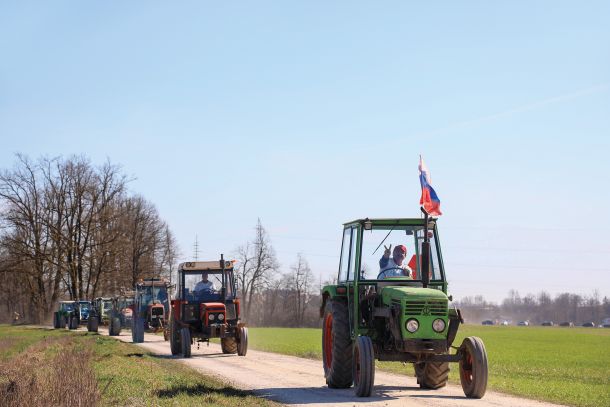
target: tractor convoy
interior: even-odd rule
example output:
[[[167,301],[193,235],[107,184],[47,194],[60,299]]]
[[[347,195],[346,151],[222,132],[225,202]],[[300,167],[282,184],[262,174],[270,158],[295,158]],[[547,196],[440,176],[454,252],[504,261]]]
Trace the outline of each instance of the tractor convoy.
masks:
[[[451,363],[457,363],[462,388],[467,398],[482,398],[486,391],[488,376],[487,354],[482,339],[468,336],[458,345],[453,344],[460,325],[464,322],[460,310],[451,305],[436,219],[431,217],[422,207],[423,216],[419,218],[377,219],[359,219],[344,224],[337,283],[322,288],[320,315],[322,322],[322,362],[325,379],[329,388],[353,388],[357,397],[369,397],[374,391],[375,361],[397,361],[412,364],[417,381],[421,389],[439,389],[447,384]],[[62,301],[54,315],[54,327],[74,329],[85,322],[89,331],[97,332],[100,325],[107,326],[109,335],[118,336],[123,328],[130,328],[133,343],[144,342],[144,332],[162,332],[173,355],[191,358],[191,348],[218,338],[223,353],[246,356],[248,344],[248,329],[241,319],[240,300],[234,272],[234,261],[226,261],[221,254],[220,261],[198,261],[181,263],[178,268],[176,285],[161,279],[147,279],[139,281],[132,290],[110,298],[97,298],[92,301]]]
[[[191,357],[191,347],[214,338],[220,339],[222,353],[246,356],[248,343],[248,329],[240,318],[240,300],[237,294],[237,286],[234,274],[234,261],[226,261],[222,254],[219,261],[188,262],[180,264],[178,270],[178,287],[172,300],[170,295],[176,287],[163,279],[155,278],[144,279],[137,282],[133,290],[122,290],[120,295],[113,297],[99,297],[91,301],[60,301],[58,310],[54,313],[53,324],[55,329],[63,328],[76,329],[82,324],[86,324],[88,332],[98,332],[100,326],[108,326],[108,336],[118,336],[125,327],[131,329],[132,343],[143,343],[145,332],[155,333],[162,332],[165,340],[169,341],[172,354],[187,358]]]

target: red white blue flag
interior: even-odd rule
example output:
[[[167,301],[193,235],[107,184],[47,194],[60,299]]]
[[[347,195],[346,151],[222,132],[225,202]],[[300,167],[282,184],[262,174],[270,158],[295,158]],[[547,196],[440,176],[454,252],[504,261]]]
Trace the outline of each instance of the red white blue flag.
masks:
[[[440,210],[440,200],[437,195],[431,184],[431,180],[430,173],[428,169],[424,163],[423,159],[420,154],[419,168],[420,174],[420,181],[422,190],[422,194],[420,199],[420,203],[429,215],[434,216],[439,216],[443,214]]]

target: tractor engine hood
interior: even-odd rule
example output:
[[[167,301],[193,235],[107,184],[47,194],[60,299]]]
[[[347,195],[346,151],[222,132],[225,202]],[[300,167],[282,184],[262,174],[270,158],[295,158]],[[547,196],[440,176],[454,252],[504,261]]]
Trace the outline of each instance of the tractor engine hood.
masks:
[[[448,299],[445,293],[437,289],[417,287],[395,286],[382,287],[381,293],[382,299],[384,304],[389,306],[392,305],[392,300],[402,300],[403,298],[407,298],[411,300],[438,300],[447,301]]]
[[[383,304],[394,309],[398,308],[399,312],[397,321],[400,327],[400,337],[404,340],[418,339],[433,340],[442,340],[446,339],[446,335],[448,322],[448,298],[446,294],[439,290],[431,288],[400,286],[388,286],[382,288],[381,293]],[[416,320],[419,325],[415,332],[408,332],[406,328],[407,321]],[[443,328],[441,331],[433,331],[433,321],[440,319],[444,321]]]

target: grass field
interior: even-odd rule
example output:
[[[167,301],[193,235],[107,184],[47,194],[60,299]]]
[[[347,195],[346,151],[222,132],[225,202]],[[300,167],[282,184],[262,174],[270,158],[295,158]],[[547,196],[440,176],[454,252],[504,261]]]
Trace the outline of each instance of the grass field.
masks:
[[[479,336],[485,343],[489,360],[489,388],[494,390],[530,398],[570,405],[591,407],[610,406],[610,329],[542,327],[479,326],[463,325],[454,344],[459,345],[465,336]],[[249,348],[317,359],[321,359],[321,329],[260,328],[249,328]],[[377,362],[377,368],[393,372],[413,375],[413,366],[395,362]],[[452,364],[450,382],[459,383],[458,364]]]
[[[203,375],[175,361],[153,356],[139,347],[107,337],[79,332],[0,326],[0,396],[6,406],[36,405],[169,406],[268,406],[276,404],[227,386],[217,379]]]

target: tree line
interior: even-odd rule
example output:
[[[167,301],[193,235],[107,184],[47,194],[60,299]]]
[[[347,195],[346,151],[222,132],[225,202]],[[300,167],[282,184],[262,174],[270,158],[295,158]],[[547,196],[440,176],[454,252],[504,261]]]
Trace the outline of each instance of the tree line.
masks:
[[[571,322],[577,325],[587,322],[593,322],[597,325],[604,319],[610,317],[610,298],[606,297],[602,299],[596,290],[589,296],[567,293],[562,293],[553,297],[544,290],[535,295],[530,293],[522,297],[517,290],[510,290],[508,296],[499,304],[486,301],[483,296],[465,297],[457,302],[456,306],[460,308],[467,323],[481,323],[481,321],[489,319],[501,322],[505,320],[512,321],[513,325],[519,321],[528,321],[534,324],[540,324],[545,321],[553,321],[554,323]]]
[[[31,159],[18,153],[13,169],[0,170],[0,298],[1,304],[0,319],[7,320],[17,311],[25,320],[37,323],[43,321],[52,311],[59,299],[88,299],[118,293],[120,289],[133,287],[140,278],[155,276],[169,277],[176,262],[177,250],[175,239],[167,223],[163,221],[154,205],[141,196],[128,193],[127,187],[128,178],[119,167],[108,161],[99,166],[93,165],[89,159],[80,156]]]

